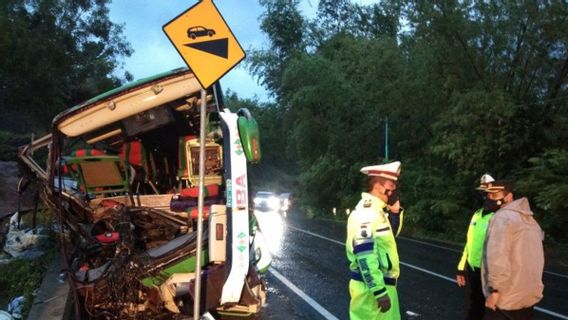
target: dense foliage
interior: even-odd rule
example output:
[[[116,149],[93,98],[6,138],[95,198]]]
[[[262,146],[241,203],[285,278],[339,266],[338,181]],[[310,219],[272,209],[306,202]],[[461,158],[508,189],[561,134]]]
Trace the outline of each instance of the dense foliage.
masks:
[[[347,0],[320,0],[316,18],[302,17],[298,1],[260,1],[267,10],[261,18],[262,28],[270,40],[269,47],[257,49],[248,60],[248,66],[273,95],[274,102],[258,110],[257,115],[265,126],[263,132],[264,152],[268,159],[281,161],[278,166],[298,173],[297,193],[301,204],[312,210],[330,212],[333,207],[344,208],[353,207],[365,182],[358,168],[384,161],[384,125],[388,117],[390,159],[403,161],[402,198],[407,210],[408,229],[425,234],[450,234],[461,240],[469,218],[475,207],[475,187],[481,174],[488,172],[498,178],[514,179],[517,184],[517,196],[528,195],[550,241],[566,243],[568,184],[568,81],[568,6],[565,1],[510,2],[506,1],[435,1],[387,0],[368,6],[354,4]]]
[[[385,161],[385,122],[389,125],[388,138],[389,158],[403,161],[402,198],[407,214],[407,230],[430,235],[441,234],[463,238],[463,231],[475,206],[474,188],[480,175],[486,172],[500,178],[510,178],[516,181],[518,196],[528,195],[550,241],[566,244],[568,184],[568,6],[565,1],[443,1],[385,0],[373,5],[358,5],[346,0],[320,0],[316,17],[302,16],[298,0],[260,0],[266,11],[261,17],[261,28],[269,38],[269,45],[250,53],[247,66],[271,93],[274,101],[267,103],[239,99],[233,92],[228,95],[227,104],[234,108],[247,107],[253,110],[261,125],[264,163],[250,175],[258,182],[270,181],[276,187],[294,189],[299,204],[313,212],[329,213],[334,208],[352,208],[366,184],[358,168]],[[129,74],[117,77],[121,57],[132,54],[119,26],[108,19],[108,0],[5,0],[0,3],[0,111],[4,121],[3,130],[19,133],[46,131],[53,116],[60,111],[131,78]],[[1,133],[0,145],[10,145],[24,139],[20,134]]]
[[[130,48],[122,34],[122,26],[112,23],[108,16],[108,0],[2,0],[0,4],[0,71],[0,111],[3,121],[2,129],[23,133],[33,131],[46,132],[54,115],[75,104],[120,84],[122,79],[114,74],[120,66],[119,58],[132,54]],[[125,74],[124,78],[130,79],[130,75]]]
[[[25,144],[30,141],[30,135],[20,134],[15,134],[11,132],[7,131],[0,130],[0,161],[8,161],[16,159],[17,155],[17,148]]]

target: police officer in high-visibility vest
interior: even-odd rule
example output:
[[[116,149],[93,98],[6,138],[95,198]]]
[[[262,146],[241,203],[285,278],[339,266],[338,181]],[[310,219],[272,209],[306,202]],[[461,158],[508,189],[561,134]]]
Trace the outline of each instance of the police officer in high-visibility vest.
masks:
[[[346,252],[350,265],[351,279],[349,283],[349,289],[351,298],[349,311],[351,320],[394,319],[400,319],[400,313],[396,286],[400,271],[397,248],[395,237],[401,231],[403,214],[398,197],[397,183],[400,173],[400,161],[379,165],[363,167],[360,172],[369,175],[368,192],[362,193],[361,199],[349,217],[347,227]]]
[[[456,278],[458,286],[467,288],[466,301],[465,319],[470,320],[478,320],[483,318],[485,309],[485,299],[482,288],[481,275],[481,267],[484,243],[485,243],[486,233],[490,220],[494,214],[495,208],[490,207],[490,201],[487,201],[485,194],[487,188],[490,183],[496,181],[488,174],[484,174],[480,179],[480,186],[476,189],[483,193],[484,205],[473,214],[467,232],[467,241],[460,261],[458,265],[458,273]]]

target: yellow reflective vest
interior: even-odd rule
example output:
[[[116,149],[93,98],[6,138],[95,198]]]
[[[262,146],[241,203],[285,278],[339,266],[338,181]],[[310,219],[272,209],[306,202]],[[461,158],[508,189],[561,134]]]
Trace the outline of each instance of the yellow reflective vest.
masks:
[[[359,276],[376,298],[387,294],[385,284],[394,285],[400,273],[399,260],[395,238],[399,233],[402,227],[403,209],[398,215],[399,221],[396,231],[392,229],[385,203],[380,199],[368,193],[362,193],[362,198],[349,217],[347,227],[346,252],[348,258],[353,279]]]
[[[494,212],[483,214],[484,209],[480,207],[473,215],[468,228],[467,235],[467,240],[462,256],[458,265],[458,271],[464,273],[466,261],[470,267],[480,268],[481,266],[483,251],[487,229],[489,225],[490,220],[494,214]]]

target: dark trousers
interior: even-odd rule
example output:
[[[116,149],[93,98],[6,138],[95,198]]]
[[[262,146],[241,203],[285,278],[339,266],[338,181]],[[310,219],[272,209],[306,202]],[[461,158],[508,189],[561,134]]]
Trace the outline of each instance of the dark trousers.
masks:
[[[467,265],[466,266],[467,273],[466,286],[467,293],[466,300],[466,320],[479,320],[483,319],[485,311],[485,299],[482,288],[481,276],[481,272],[479,268],[475,268],[473,269]]]
[[[494,311],[490,309],[485,309],[485,316],[482,320],[528,320],[532,319],[533,313],[533,307],[528,307],[530,308],[525,308],[517,310],[499,310]]]

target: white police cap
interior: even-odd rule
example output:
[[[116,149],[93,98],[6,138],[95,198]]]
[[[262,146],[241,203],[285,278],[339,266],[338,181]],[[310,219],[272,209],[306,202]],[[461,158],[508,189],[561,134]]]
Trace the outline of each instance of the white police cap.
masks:
[[[476,188],[477,190],[486,191],[487,187],[490,183],[495,182],[495,179],[490,175],[486,173],[487,174],[483,174],[480,178],[480,182],[479,187]]]
[[[369,166],[363,167],[360,171],[365,174],[369,176],[377,176],[392,180],[397,181],[400,174],[401,168],[401,162],[397,161],[386,163],[387,164]]]
[[[482,175],[480,179],[480,184],[487,184],[491,182],[494,182],[495,180],[492,176],[486,173],[487,174]]]

